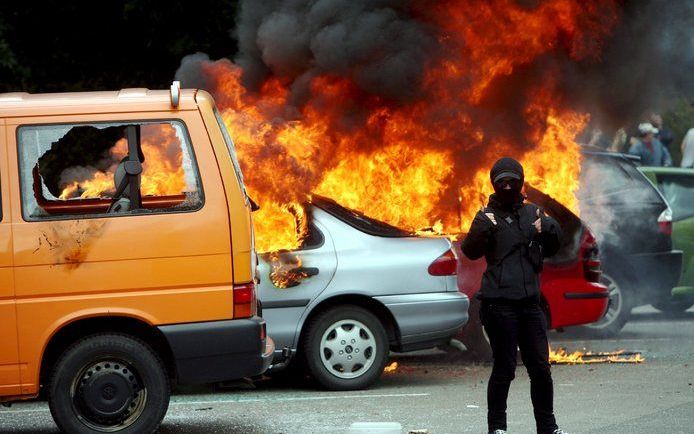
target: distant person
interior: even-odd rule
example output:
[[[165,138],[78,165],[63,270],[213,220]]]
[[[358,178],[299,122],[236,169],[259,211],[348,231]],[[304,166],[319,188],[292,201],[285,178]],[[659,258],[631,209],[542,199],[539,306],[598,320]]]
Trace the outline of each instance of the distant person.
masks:
[[[684,138],[681,145],[682,156],[681,167],[688,168],[694,167],[694,128],[689,129]]]
[[[664,166],[668,167],[672,166],[672,159],[669,152],[656,137],[658,130],[651,123],[642,123],[638,125],[639,136],[630,147],[629,154],[639,156],[643,166]]]
[[[524,180],[524,169],[518,161],[507,157],[497,161],[491,169],[490,177],[495,193],[490,196],[488,206],[478,212],[462,245],[463,254],[473,260],[485,257],[487,265],[477,297],[481,299],[480,318],[489,339],[493,354],[493,366],[487,389],[488,429],[490,434],[505,434],[507,427],[507,399],[510,385],[515,375],[518,347],[530,378],[530,393],[538,434],[567,434],[558,428],[553,411],[553,385],[549,360],[546,317],[540,305],[539,281],[544,258],[556,254],[560,246],[561,230],[557,222],[543,213],[537,206],[527,203],[521,191]]]
[[[619,128],[615,133],[613,137],[612,141],[608,150],[612,152],[617,152],[621,153],[625,151],[628,140],[628,136],[626,132],[625,128]]]
[[[664,125],[661,115],[654,112],[650,116],[650,122],[658,131],[655,136],[663,145],[666,149],[670,150],[670,146],[674,140],[674,136],[671,130]]]
[[[603,149],[607,149],[610,145],[609,138],[605,135],[601,129],[596,127],[591,132],[591,137],[589,141],[588,145],[591,146]]]

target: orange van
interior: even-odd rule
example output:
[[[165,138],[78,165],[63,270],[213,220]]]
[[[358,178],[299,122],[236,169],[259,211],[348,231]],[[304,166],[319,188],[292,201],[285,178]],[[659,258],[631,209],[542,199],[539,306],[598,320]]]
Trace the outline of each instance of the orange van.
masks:
[[[247,196],[232,142],[210,94],[199,90],[180,90],[176,82],[168,92],[129,88],[120,91],[32,95],[24,93],[0,94],[0,403],[37,397],[43,390],[57,425],[66,432],[84,433],[105,432],[148,433],[157,429],[167,410],[171,384],[209,383],[262,374],[270,364],[274,346],[257,311],[254,277],[257,259],[254,250],[251,214],[254,205]]]

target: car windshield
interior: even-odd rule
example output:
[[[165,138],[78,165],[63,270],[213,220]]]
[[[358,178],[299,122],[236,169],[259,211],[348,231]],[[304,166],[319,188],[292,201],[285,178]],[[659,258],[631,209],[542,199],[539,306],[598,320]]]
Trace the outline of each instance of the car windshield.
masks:
[[[367,216],[358,211],[347,208],[328,198],[317,196],[313,196],[311,203],[353,227],[365,233],[372,235],[386,237],[405,237],[412,236],[412,233]]]
[[[671,207],[673,214],[673,220],[680,220],[694,216],[694,176],[687,176],[664,174],[657,174],[657,184],[658,188],[665,197]]]

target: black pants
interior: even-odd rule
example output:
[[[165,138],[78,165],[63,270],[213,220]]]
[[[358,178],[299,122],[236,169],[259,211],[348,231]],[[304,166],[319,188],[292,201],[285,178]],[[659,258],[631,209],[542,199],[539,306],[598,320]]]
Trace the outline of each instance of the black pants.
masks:
[[[495,302],[483,301],[481,305],[480,317],[490,341],[493,353],[493,369],[489,380],[487,393],[488,407],[488,430],[507,429],[506,409],[510,383],[514,379],[517,360],[517,351],[520,347],[522,360],[529,374],[531,385],[531,397],[538,434],[552,433],[557,427],[553,411],[553,384],[550,371],[548,342],[546,330],[547,326],[545,316],[537,302]]]

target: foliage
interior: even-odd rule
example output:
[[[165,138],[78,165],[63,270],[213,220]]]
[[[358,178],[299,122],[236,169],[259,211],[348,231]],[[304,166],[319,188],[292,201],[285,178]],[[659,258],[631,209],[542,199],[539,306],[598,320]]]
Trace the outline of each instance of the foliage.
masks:
[[[48,0],[33,2],[14,0],[3,0],[0,4],[0,92],[15,91],[43,92],[50,91],[99,90],[133,87],[166,88],[170,82],[182,56],[202,50],[214,58],[234,56],[237,45],[231,34],[236,12],[236,0],[104,0],[96,2],[91,0]]]
[[[683,98],[676,102],[671,110],[663,115],[664,124],[672,130],[674,135],[675,139],[670,148],[673,155],[673,160],[676,165],[681,161],[681,150],[680,146],[685,134],[690,128],[694,128],[694,102]]]

